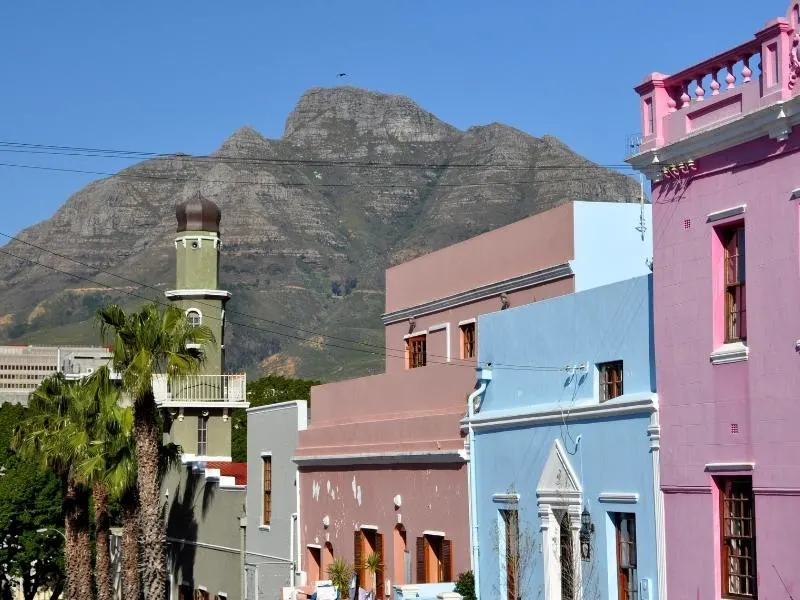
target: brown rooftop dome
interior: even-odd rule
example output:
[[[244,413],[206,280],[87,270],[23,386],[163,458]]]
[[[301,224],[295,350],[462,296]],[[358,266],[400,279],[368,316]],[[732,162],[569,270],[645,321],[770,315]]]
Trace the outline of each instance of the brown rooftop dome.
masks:
[[[177,232],[190,231],[198,231],[219,232],[219,225],[221,218],[221,212],[218,206],[213,202],[205,198],[198,192],[195,196],[180,203],[176,206]]]

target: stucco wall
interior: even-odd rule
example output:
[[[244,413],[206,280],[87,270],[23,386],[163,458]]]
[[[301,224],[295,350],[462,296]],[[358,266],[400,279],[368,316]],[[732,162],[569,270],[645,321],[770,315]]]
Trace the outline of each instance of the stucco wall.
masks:
[[[776,568],[795,590],[800,583],[795,549],[797,497],[800,493],[800,448],[795,425],[800,415],[796,394],[800,380],[795,342],[800,336],[800,316],[795,305],[800,291],[798,205],[789,198],[798,184],[800,133],[796,128],[783,144],[764,138],[700,159],[688,182],[664,181],[654,185],[655,257],[655,305],[659,390],[663,408],[662,485],[677,492],[666,495],[666,513],[672,525],[667,533],[670,594],[679,597],[719,597],[720,581],[708,568],[719,563],[716,544],[716,513],[708,494],[713,486],[704,464],[715,462],[754,462],[753,483],[755,490],[759,591],[761,597],[783,597],[786,592],[775,573]],[[714,224],[706,223],[707,214],[745,204],[748,342],[749,360],[739,363],[711,365],[708,357],[721,341],[721,328],[713,311],[720,306],[712,279],[718,268],[713,259]],[[713,528],[690,526],[702,518],[713,524]],[[708,495],[686,498],[689,491]]]
[[[572,265],[575,276],[575,291],[581,291],[609,284],[619,280],[649,274],[650,270],[645,261],[652,258],[652,208],[650,204],[585,202],[574,202],[575,242],[575,256]],[[642,214],[644,218],[644,233],[637,230]]]
[[[354,558],[354,532],[362,525],[375,525],[384,536],[385,577],[395,586],[395,554],[393,544],[393,530],[399,522],[405,527],[407,545],[414,566],[416,538],[422,536],[424,531],[442,531],[452,542],[453,575],[469,569],[467,473],[466,466],[462,463],[449,465],[398,465],[357,468],[316,468],[312,471],[300,469],[303,548],[308,544],[324,545],[328,540],[333,545],[334,557],[342,557],[352,565]],[[396,509],[393,499],[397,495],[401,495],[401,506]],[[326,529],[321,522],[325,516],[329,516],[330,524]],[[416,584],[416,568],[412,567],[412,578]]]
[[[169,574],[172,584],[171,600],[178,600],[178,586],[185,583],[195,589],[201,585],[207,588],[211,596],[221,591],[227,593],[230,599],[241,597],[241,548],[239,518],[245,511],[245,489],[223,489],[215,482],[206,481],[202,473],[193,473],[190,466],[182,465],[171,470],[162,485],[166,498],[166,527]]]
[[[500,541],[498,531],[499,509],[508,507],[493,500],[493,494],[518,493],[525,571],[521,576],[523,597],[539,597],[544,591],[545,577],[537,490],[547,459],[558,439],[582,489],[582,504],[589,509],[596,528],[592,561],[582,563],[585,595],[604,598],[617,597],[614,512],[627,512],[636,514],[638,577],[650,580],[652,600],[658,598],[656,526],[653,467],[648,430],[653,409],[646,407],[622,417],[604,412],[616,404],[652,397],[655,387],[652,327],[652,276],[644,276],[482,317],[478,321],[482,341],[479,358],[482,364],[491,362],[493,374],[475,421],[476,490],[479,537],[481,598],[499,597],[502,590]],[[623,396],[600,404],[597,362],[623,360]],[[636,502],[608,503],[599,501],[601,493],[639,494]],[[568,372],[564,366],[588,364],[588,371]],[[526,365],[531,368],[503,368],[503,364]],[[516,423],[496,422],[514,416]],[[583,413],[579,419],[570,413],[579,410]],[[597,413],[586,412],[588,406]]]
[[[292,458],[296,448],[299,428],[305,429],[307,417],[307,401],[293,401],[248,409],[248,478],[247,501],[248,524],[247,537],[247,564],[256,568],[258,591],[253,600],[279,599],[281,588],[291,584],[291,561],[296,559],[297,540],[293,557],[290,546],[293,527],[297,533],[292,515],[298,512],[297,470]],[[263,522],[263,469],[262,456],[268,452],[271,457],[271,521],[267,527]]]
[[[573,204],[565,204],[561,206],[393,267],[386,271],[386,312],[390,312],[502,280],[566,262],[573,257]]]

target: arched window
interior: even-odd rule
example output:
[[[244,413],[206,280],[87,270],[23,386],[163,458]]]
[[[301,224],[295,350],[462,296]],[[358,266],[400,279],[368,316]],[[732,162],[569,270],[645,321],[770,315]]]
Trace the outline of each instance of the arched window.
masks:
[[[196,309],[190,309],[186,311],[186,315],[188,324],[192,327],[196,327],[202,324],[202,315],[200,311]]]

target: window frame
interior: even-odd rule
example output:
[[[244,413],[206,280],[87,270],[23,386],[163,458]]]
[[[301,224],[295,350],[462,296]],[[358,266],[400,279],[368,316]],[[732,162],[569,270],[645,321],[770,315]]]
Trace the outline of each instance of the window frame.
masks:
[[[723,333],[724,343],[746,343],[747,337],[746,266],[746,238],[744,221],[740,220],[735,222],[723,225],[717,228],[717,232],[722,248],[723,311]]]
[[[410,336],[406,339],[407,369],[412,369],[426,366],[427,362],[427,333]]]
[[[197,456],[208,456],[208,426],[209,416],[207,415],[199,414],[197,424]]]
[[[475,321],[459,324],[459,326],[461,341],[461,354],[460,359],[465,360],[475,358],[477,346],[476,341],[476,337],[477,330]]]
[[[202,312],[198,309],[193,307],[186,310],[185,314],[188,326],[193,328],[201,326],[203,321],[203,317]],[[193,318],[196,314],[196,322],[193,322]]]
[[[722,596],[726,598],[758,599],[756,509],[751,477],[745,476],[717,477],[717,485],[719,497],[719,510],[720,568]],[[731,575],[728,539],[747,540],[745,544],[749,546],[749,556],[737,556],[741,560],[749,561],[752,566],[752,575],[735,573],[732,576],[751,580],[752,594],[730,592]],[[750,523],[750,536],[740,536],[726,535],[726,520],[734,521],[734,517],[726,517],[726,503],[733,493],[730,489],[734,486],[743,486],[746,497],[740,499],[741,503],[748,502],[750,507],[749,517],[738,516],[739,521]]]
[[[271,503],[272,485],[272,454],[261,455],[262,463],[262,496],[261,525],[268,528],[271,524],[271,511],[272,507]]]
[[[602,403],[624,395],[624,360],[616,360],[597,364],[599,380],[599,401]],[[608,377],[609,373],[614,374],[618,374],[618,380],[610,381]]]
[[[639,583],[638,576],[636,517],[635,513],[628,513],[618,512],[613,514],[613,519],[615,530],[615,538],[618,592],[618,600],[638,600],[638,587]],[[627,553],[627,561],[622,560]],[[627,529],[623,527],[624,523],[628,525]],[[623,581],[626,585],[624,590],[622,585]]]

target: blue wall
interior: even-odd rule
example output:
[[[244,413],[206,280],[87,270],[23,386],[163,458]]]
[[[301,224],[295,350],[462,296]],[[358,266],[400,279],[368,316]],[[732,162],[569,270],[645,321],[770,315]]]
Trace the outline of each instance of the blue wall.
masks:
[[[477,515],[479,531],[481,598],[499,598],[502,591],[498,510],[507,506],[494,501],[492,495],[512,491],[520,495],[518,507],[525,553],[526,539],[533,562],[528,574],[522,574],[523,597],[542,598],[543,580],[542,540],[536,492],[543,469],[556,440],[560,441],[583,489],[584,505],[589,508],[596,528],[592,562],[583,564],[586,597],[617,598],[615,532],[610,512],[636,513],[639,579],[650,579],[650,600],[658,599],[652,459],[647,431],[652,411],[645,409],[627,415],[601,416],[582,412],[587,406],[598,409],[652,397],[655,387],[652,359],[652,276],[645,276],[480,317],[478,323],[479,363],[493,363],[493,377],[475,421]],[[597,362],[624,360],[624,396],[599,404]],[[637,493],[637,503],[601,503],[598,496],[602,493]],[[588,362],[588,372],[575,372],[525,369],[521,366],[560,367]],[[511,416],[540,418],[534,423],[479,425],[483,422]],[[575,419],[575,409],[581,410],[581,419]]]
[[[639,205],[630,203],[584,202],[574,203],[575,257],[571,264],[575,275],[575,288],[578,292],[633,277],[647,275],[650,271],[645,259],[652,259],[652,225],[650,204]],[[645,224],[644,236],[637,230],[643,213]]]

